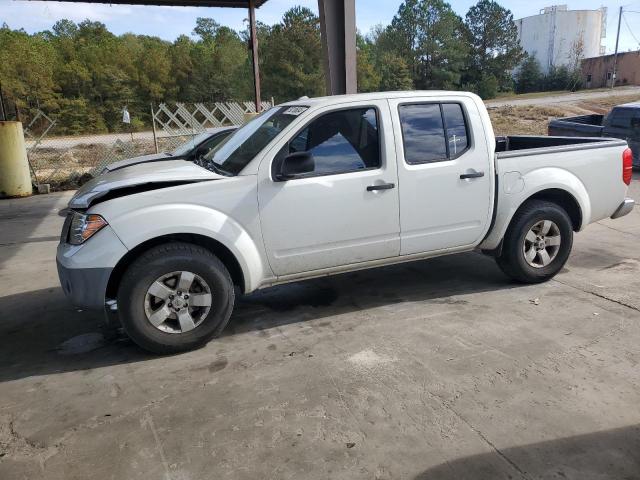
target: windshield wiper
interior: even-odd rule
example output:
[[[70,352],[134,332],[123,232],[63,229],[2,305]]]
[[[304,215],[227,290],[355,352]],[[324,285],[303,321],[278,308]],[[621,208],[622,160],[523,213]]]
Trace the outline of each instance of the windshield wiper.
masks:
[[[210,170],[217,174],[224,176],[232,176],[234,175],[230,172],[225,170],[211,160],[210,161],[204,162],[195,162],[198,164],[202,167],[206,169]]]

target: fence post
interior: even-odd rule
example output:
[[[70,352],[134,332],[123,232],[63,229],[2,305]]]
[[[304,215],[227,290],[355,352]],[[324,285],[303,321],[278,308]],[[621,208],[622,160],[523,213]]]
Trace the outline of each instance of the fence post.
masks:
[[[157,138],[155,120],[155,116],[154,111],[153,104],[151,101],[150,108],[151,106],[152,124],[153,135],[155,150],[155,154],[159,153],[158,143]]]

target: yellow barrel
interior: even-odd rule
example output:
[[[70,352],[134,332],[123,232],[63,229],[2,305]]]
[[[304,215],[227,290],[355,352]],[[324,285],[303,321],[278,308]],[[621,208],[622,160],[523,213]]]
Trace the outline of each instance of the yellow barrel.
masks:
[[[0,198],[9,197],[17,197],[28,196],[32,194],[32,187],[22,126],[21,122],[7,121],[0,121]]]

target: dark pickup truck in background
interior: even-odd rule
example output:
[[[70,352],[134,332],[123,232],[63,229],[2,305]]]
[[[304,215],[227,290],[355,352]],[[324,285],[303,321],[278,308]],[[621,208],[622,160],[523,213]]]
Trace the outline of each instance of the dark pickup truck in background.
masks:
[[[608,115],[596,114],[562,118],[549,121],[548,135],[555,136],[600,137],[612,137],[626,140],[633,152],[633,164],[634,168],[640,168],[640,102],[624,104],[614,107]]]

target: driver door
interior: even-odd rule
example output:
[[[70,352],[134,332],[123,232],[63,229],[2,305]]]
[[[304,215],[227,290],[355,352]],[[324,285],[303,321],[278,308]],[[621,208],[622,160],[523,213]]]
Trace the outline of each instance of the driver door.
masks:
[[[263,237],[269,262],[278,277],[398,256],[400,251],[399,205],[394,147],[393,142],[385,142],[385,128],[390,133],[391,126],[388,104],[383,101],[366,106],[331,108],[324,109],[301,129],[275,147],[259,165],[258,196]],[[273,169],[274,161],[300,150],[312,154],[314,166],[312,171],[285,181],[276,181]]]

